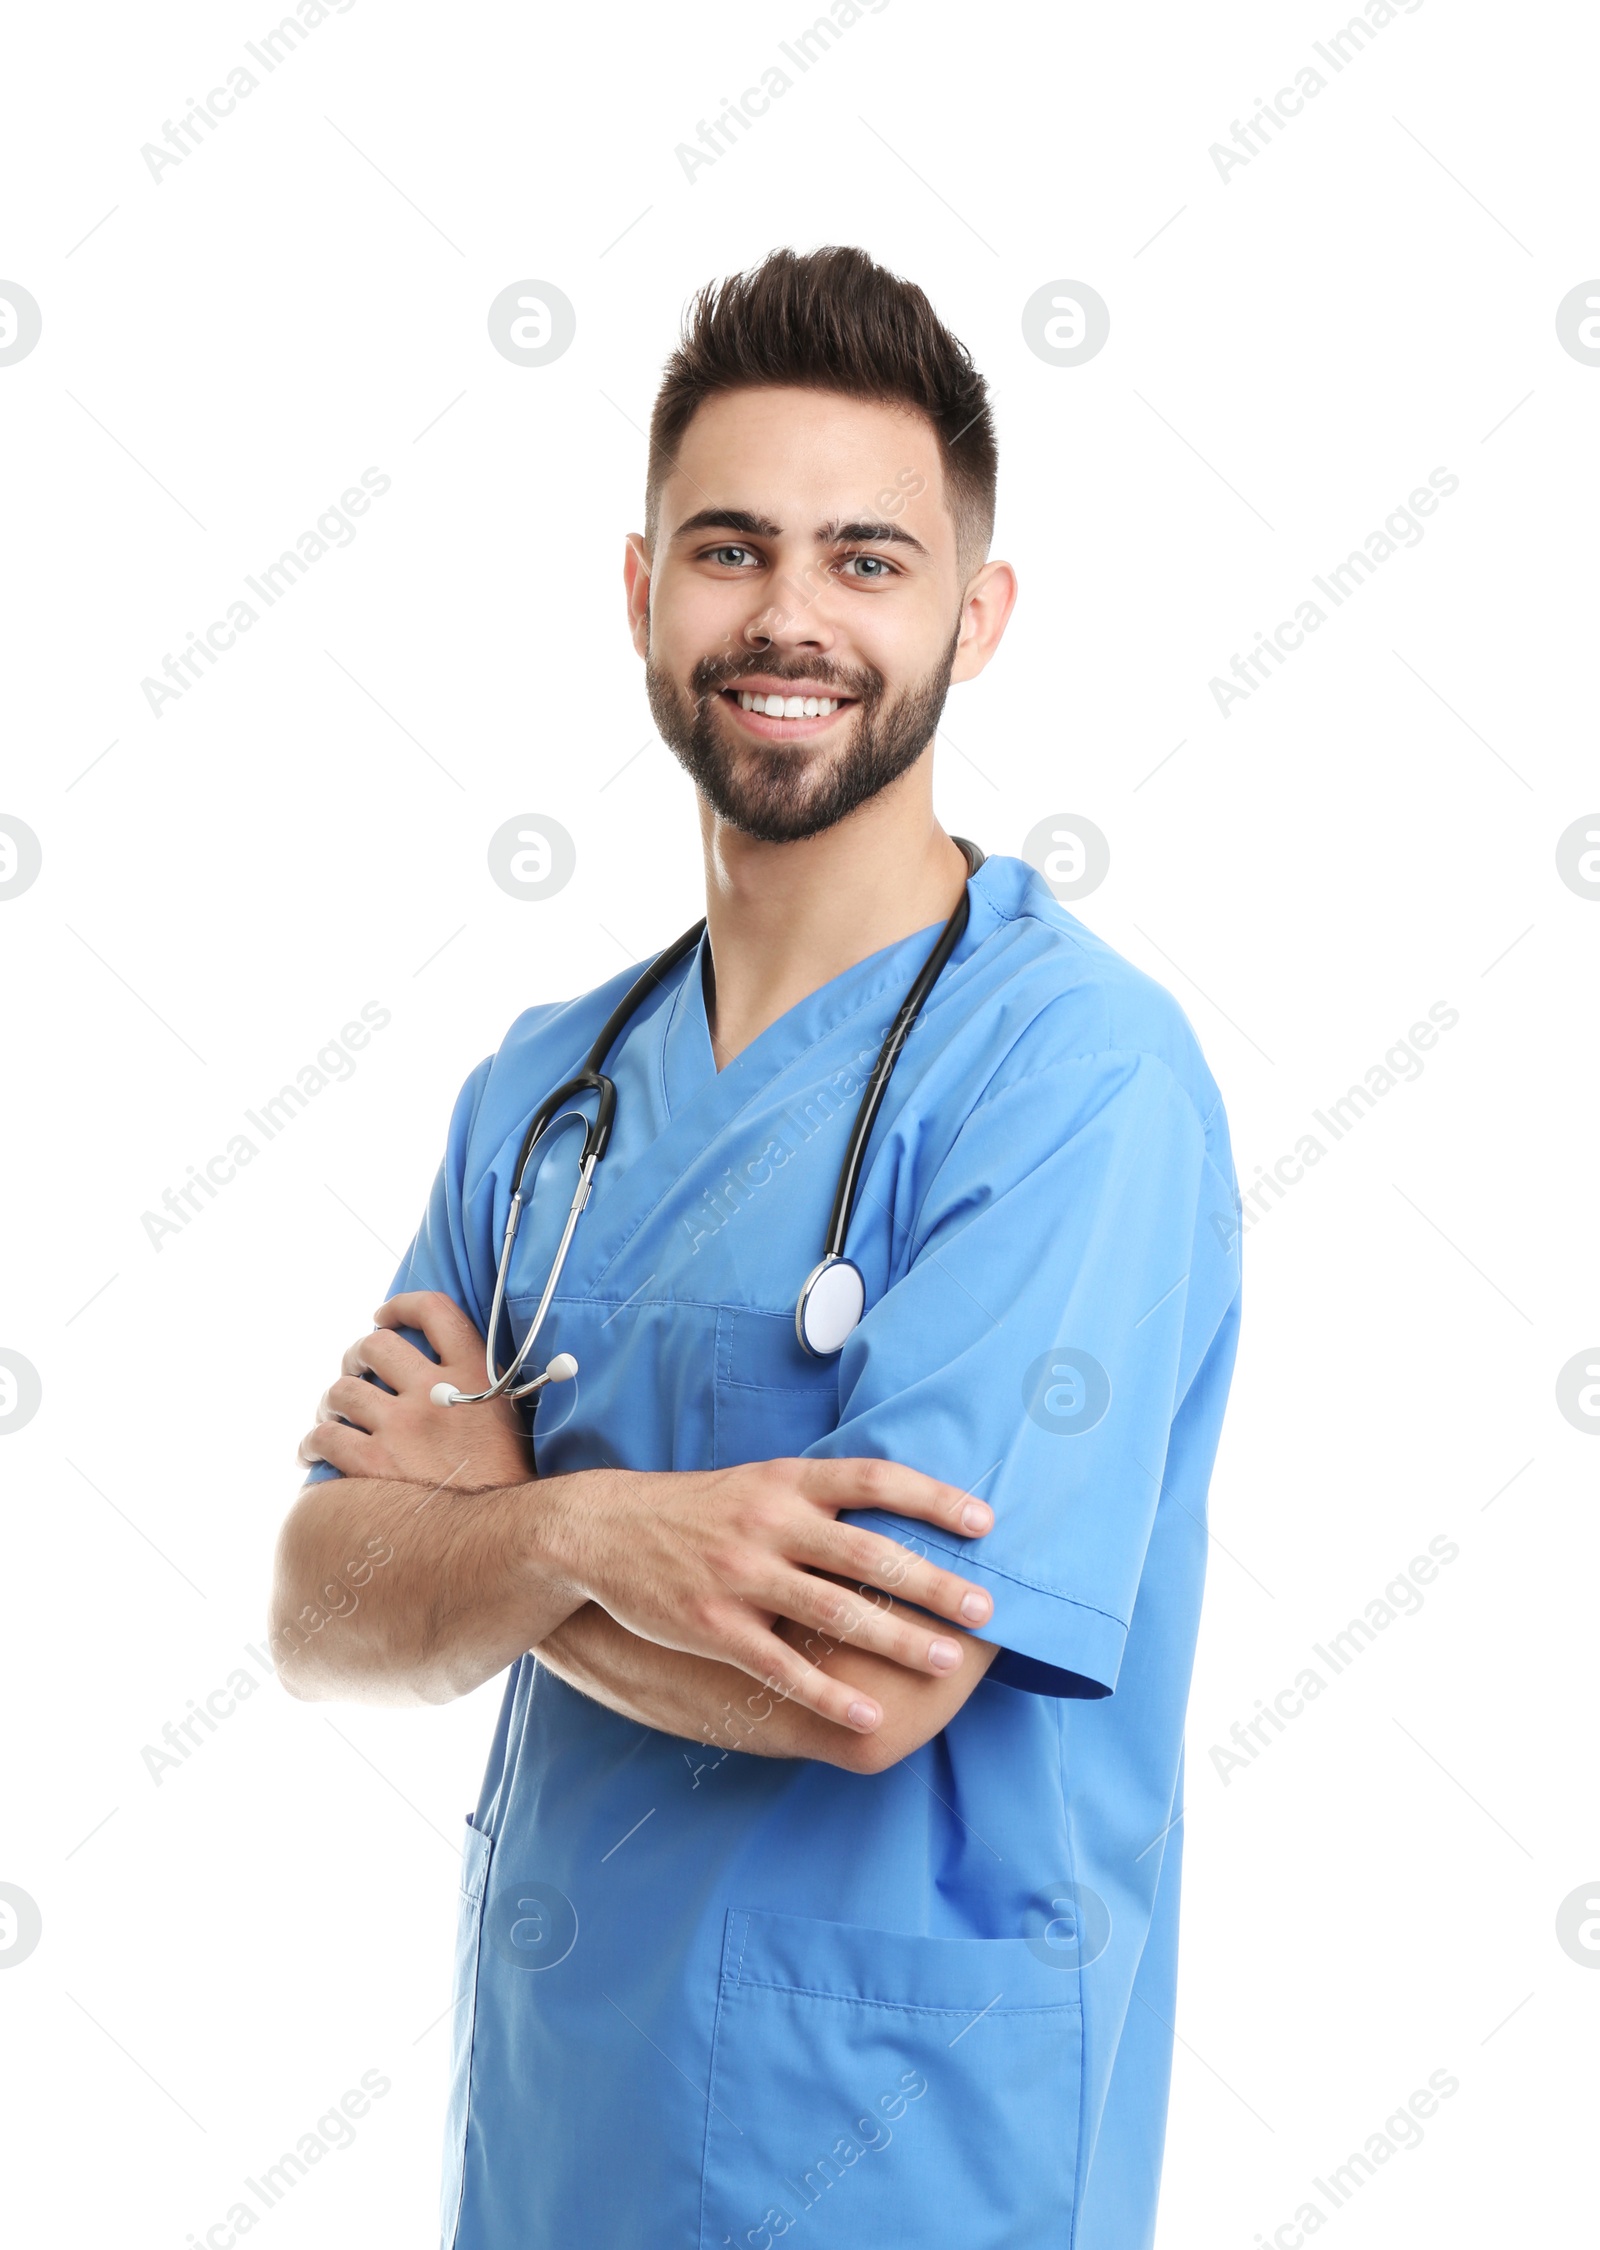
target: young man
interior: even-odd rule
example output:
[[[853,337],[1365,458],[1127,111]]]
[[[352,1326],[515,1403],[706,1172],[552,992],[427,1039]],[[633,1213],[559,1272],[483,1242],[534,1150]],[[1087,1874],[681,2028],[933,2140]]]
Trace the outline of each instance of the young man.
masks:
[[[300,1451],[313,1470],[282,1531],[272,1618],[284,1683],[298,1696],[444,1701],[511,1667],[480,1802],[467,1827],[443,2209],[445,2250],[893,2244],[1134,2250],[1152,2237],[1174,2019],[1183,1725],[1205,1559],[1205,1498],[1236,1348],[1239,1293],[1234,1177],[1221,1099],[1177,1004],[1064,911],[1029,865],[961,849],[932,814],[931,746],[947,688],[990,662],[1016,598],[1011,567],[989,559],[997,458],[983,380],[919,291],[852,249],[778,255],[698,299],[654,410],[644,533],[627,540],[628,611],[658,729],[698,787],[708,903],[704,935],[661,974],[596,1063],[616,1084],[614,1129],[524,1380],[559,1352],[579,1367],[541,1392],[530,1444],[516,1406],[436,1403],[435,1389],[478,1393],[514,1174],[534,1114],[576,1072],[639,972],[526,1012],[462,1088],[429,1209],[372,1333],[351,1347]],[[528,1163],[495,1364],[525,1337],[575,1197],[582,1135],[550,1125]],[[861,1161],[833,1298],[801,1342],[796,1299],[822,1254],[852,1128],[887,1031],[949,917],[954,941],[892,1070]]]

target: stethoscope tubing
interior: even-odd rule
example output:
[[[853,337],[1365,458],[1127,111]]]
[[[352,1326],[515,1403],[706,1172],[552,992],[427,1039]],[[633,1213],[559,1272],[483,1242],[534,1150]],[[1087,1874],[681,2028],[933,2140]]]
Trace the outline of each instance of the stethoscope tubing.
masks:
[[[553,1379],[549,1371],[520,1386],[516,1380],[542,1326],[560,1280],[579,1217],[588,1202],[597,1168],[609,1144],[616,1112],[617,1090],[604,1068],[611,1049],[644,1001],[682,959],[698,945],[706,927],[704,917],[661,952],[627,990],[594,1041],[581,1069],[541,1101],[526,1129],[514,1170],[485,1344],[486,1389],[476,1394],[455,1393],[450,1403],[477,1405],[502,1396],[521,1401]],[[547,1282],[522,1343],[504,1374],[495,1369],[495,1346],[523,1204],[522,1187],[534,1150],[550,1128],[571,1117],[586,1127],[577,1184]],[[895,1064],[927,999],[968,923],[971,896],[967,885],[908,992],[882,1044],[853,1123],[830,1214],[823,1266],[843,1257],[865,1153]],[[574,1109],[557,1116],[566,1100],[592,1090],[599,1096],[593,1120]],[[972,878],[986,857],[975,844],[957,836]]]
[[[906,996],[883,1043],[859,1105],[836,1188],[825,1247],[825,1257],[843,1256],[864,1156],[891,1075],[903,1047],[929,995],[968,923],[971,893],[964,884],[961,896]],[[968,860],[969,880],[982,864],[985,855],[965,838],[954,838]]]

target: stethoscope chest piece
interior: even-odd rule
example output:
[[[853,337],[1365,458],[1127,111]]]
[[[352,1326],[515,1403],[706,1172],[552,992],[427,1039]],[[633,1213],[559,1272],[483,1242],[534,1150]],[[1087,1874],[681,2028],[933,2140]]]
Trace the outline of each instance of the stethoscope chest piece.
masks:
[[[822,1358],[836,1355],[862,1318],[865,1301],[865,1280],[859,1267],[848,1257],[831,1255],[824,1258],[808,1276],[797,1303],[795,1323],[798,1342],[810,1356]]]

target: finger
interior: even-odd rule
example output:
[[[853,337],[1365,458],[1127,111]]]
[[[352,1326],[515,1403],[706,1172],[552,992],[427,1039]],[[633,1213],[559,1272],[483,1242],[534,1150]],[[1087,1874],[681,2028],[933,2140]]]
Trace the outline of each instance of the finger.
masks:
[[[879,1508],[932,1523],[960,1538],[983,1536],[993,1525],[993,1510],[971,1493],[893,1461],[874,1458],[806,1459],[797,1482],[801,1495],[831,1509]]]
[[[440,1291],[409,1291],[394,1296],[381,1305],[374,1316],[375,1325],[385,1328],[409,1327],[421,1331],[443,1364],[452,1364],[482,1349],[483,1336],[461,1307]]]
[[[324,1462],[346,1476],[373,1477],[383,1474],[377,1440],[367,1433],[336,1421],[321,1421],[302,1440],[298,1450],[299,1458],[309,1465]]]
[[[971,1630],[987,1623],[993,1612],[993,1597],[981,1586],[937,1565],[907,1546],[860,1527],[822,1521],[810,1533],[791,1559],[811,1563],[855,1584],[874,1586]]]
[[[942,1678],[960,1670],[967,1634],[942,1633],[869,1585],[836,1584],[830,1577],[811,1577],[801,1573],[796,1592],[783,1596],[783,1613],[799,1628],[802,1653],[819,1663],[842,1644],[886,1658],[914,1671]]]
[[[359,1338],[346,1349],[341,1362],[342,1373],[350,1377],[371,1371],[394,1389],[401,1388],[406,1378],[426,1369],[436,1381],[436,1365],[407,1340],[388,1328],[378,1328]]]
[[[392,1412],[395,1402],[392,1395],[359,1377],[344,1376],[336,1379],[329,1387],[319,1407],[319,1420],[340,1417],[363,1432],[372,1433],[378,1431],[386,1414]]]
[[[753,1676],[776,1699],[791,1700],[853,1733],[871,1733],[882,1721],[882,1706],[845,1681],[836,1680],[769,1630],[752,1632],[742,1614],[730,1623],[728,1638],[710,1653]]]

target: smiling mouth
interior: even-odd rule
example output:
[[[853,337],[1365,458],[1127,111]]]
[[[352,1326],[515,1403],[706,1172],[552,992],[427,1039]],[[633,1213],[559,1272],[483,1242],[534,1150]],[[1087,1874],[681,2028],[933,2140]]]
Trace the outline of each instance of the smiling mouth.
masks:
[[[827,727],[842,713],[854,707],[857,698],[801,693],[784,695],[731,687],[719,691],[719,699],[739,715],[740,722],[749,730],[768,740],[802,739]]]

